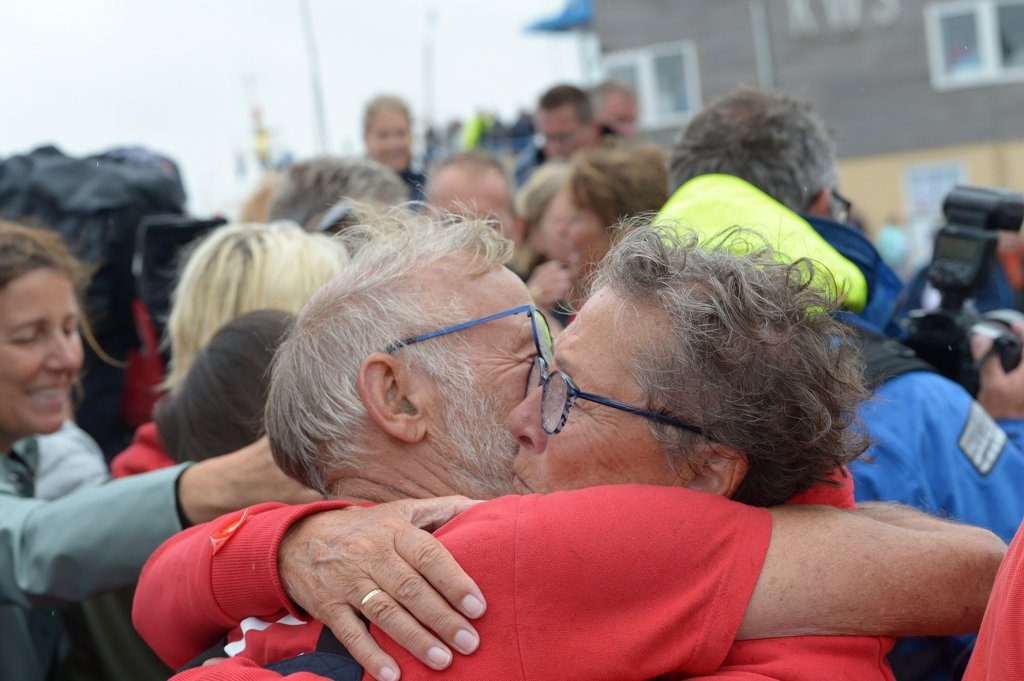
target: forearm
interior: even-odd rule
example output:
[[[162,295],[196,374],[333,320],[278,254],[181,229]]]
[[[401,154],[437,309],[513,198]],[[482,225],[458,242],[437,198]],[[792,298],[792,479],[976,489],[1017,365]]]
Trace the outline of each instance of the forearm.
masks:
[[[55,501],[0,497],[0,596],[0,602],[24,605],[79,600],[104,591],[132,584],[137,578],[144,562],[159,544],[181,529],[175,504],[175,482],[183,468],[177,467],[78,491]]]
[[[262,505],[228,515],[178,534],[159,547],[146,564],[138,583],[132,614],[135,627],[155,652],[172,667],[179,667],[213,644],[240,621],[248,616],[267,616],[285,610],[297,614],[281,586],[277,571],[277,553],[280,540],[290,526],[308,514],[340,507],[345,502],[322,502],[302,506]],[[166,588],[172,582],[176,588]]]
[[[950,523],[904,507],[865,503],[866,511],[849,513],[818,507],[773,509],[773,534],[765,565],[739,632],[739,639],[831,634],[907,636],[912,635],[949,635],[975,631],[979,625],[996,572],[1006,547],[995,535],[983,529]]]
[[[191,525],[208,522],[231,512],[269,501],[288,503],[306,503],[321,500],[320,496],[286,477],[273,463],[266,440],[262,438],[255,443],[232,453],[208,459],[195,464],[182,475],[178,490],[179,501],[183,512]]]

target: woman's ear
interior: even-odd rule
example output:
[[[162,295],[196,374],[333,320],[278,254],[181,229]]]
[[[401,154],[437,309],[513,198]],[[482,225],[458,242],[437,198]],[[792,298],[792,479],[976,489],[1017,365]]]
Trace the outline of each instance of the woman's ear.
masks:
[[[425,437],[427,430],[428,392],[424,377],[414,374],[403,361],[390,354],[380,352],[369,355],[361,364],[357,384],[357,390],[371,421],[380,429],[393,438],[409,443],[418,442]]]
[[[695,476],[686,487],[728,498],[732,498],[745,478],[748,471],[747,457],[731,448],[718,443],[714,443],[707,446],[699,456],[698,462],[693,468]]]

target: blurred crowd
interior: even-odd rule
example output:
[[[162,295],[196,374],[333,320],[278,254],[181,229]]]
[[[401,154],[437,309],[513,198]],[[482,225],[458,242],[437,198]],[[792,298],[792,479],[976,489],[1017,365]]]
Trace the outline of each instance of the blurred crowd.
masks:
[[[834,139],[811,105],[783,94],[741,87],[711,102],[683,126],[667,150],[643,139],[635,94],[609,80],[590,89],[556,83],[512,123],[484,113],[423,135],[421,154],[414,151],[413,114],[401,97],[380,94],[364,106],[365,157],[315,156],[268,172],[232,218],[187,215],[182,171],[172,159],[143,148],[121,148],[79,159],[50,146],[0,161],[0,676],[11,680],[479,678],[566,679],[1016,679],[1024,677],[1024,370],[1001,365],[985,337],[969,341],[981,384],[973,395],[904,345],[906,315],[939,302],[924,267],[906,263],[902,229],[888,224],[872,243],[839,185]],[[1024,309],[1024,244],[1008,234],[974,304],[978,310]]]

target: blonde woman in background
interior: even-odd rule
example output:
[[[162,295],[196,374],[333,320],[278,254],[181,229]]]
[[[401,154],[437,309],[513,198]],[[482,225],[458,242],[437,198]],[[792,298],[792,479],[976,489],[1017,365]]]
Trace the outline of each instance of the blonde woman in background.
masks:
[[[514,207],[520,231],[523,235],[523,242],[535,261],[531,266],[539,262],[551,260],[565,262],[568,256],[567,246],[561,236],[561,225],[571,218],[572,207],[566,194],[566,200],[557,205],[555,200],[561,190],[566,187],[572,172],[571,164],[562,162],[550,162],[539,167],[516,193],[514,199]]]
[[[412,168],[412,119],[409,107],[401,98],[391,95],[380,95],[368,102],[364,110],[364,138],[367,154],[370,158],[386,166],[399,175],[409,188],[409,199],[415,201],[424,201],[424,189],[427,179],[423,173]]]
[[[168,321],[167,332],[171,353],[168,375],[164,385],[172,391],[188,371],[200,350],[225,323],[244,313],[261,309],[275,309],[297,313],[312,294],[348,264],[349,254],[341,242],[324,235],[308,233],[292,222],[279,222],[270,224],[237,224],[221,227],[202,240],[188,258],[172,297],[172,310]]]
[[[529,273],[528,287],[536,303],[563,326],[568,319],[559,305],[565,298],[572,283],[568,247],[561,235],[565,224],[571,219],[574,210],[566,197],[559,201],[555,199],[565,193],[561,191],[568,183],[572,169],[569,163],[549,162],[539,167],[515,194],[514,203],[518,233],[522,235],[522,245],[517,249],[512,266],[513,270]]]
[[[187,374],[201,350],[224,325],[242,314],[263,309],[274,309],[292,313],[298,312],[313,293],[345,267],[349,259],[348,251],[341,242],[324,235],[307,232],[291,221],[269,224],[232,224],[218,228],[201,241],[187,258],[172,298],[172,307],[167,327],[167,340],[171,356],[164,387],[173,392]],[[175,461],[164,451],[155,423],[151,421],[138,428],[132,443],[111,462],[113,477],[122,477],[172,465]]]

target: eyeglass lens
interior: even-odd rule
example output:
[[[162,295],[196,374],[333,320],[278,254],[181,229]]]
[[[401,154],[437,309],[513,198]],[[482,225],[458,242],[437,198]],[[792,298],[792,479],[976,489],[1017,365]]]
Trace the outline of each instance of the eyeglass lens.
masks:
[[[544,390],[542,395],[541,412],[542,425],[548,434],[554,434],[559,431],[566,411],[566,405],[569,389],[565,376],[560,372],[556,371],[549,375],[544,382]]]

